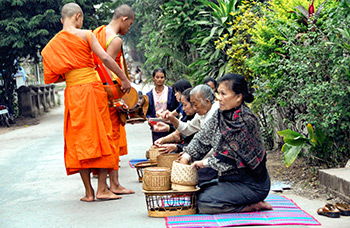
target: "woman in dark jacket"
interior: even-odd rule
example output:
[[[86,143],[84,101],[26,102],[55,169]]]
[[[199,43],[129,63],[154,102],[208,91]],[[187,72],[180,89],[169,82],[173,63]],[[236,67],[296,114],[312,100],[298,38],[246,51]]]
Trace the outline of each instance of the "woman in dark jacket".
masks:
[[[186,164],[193,160],[192,167],[198,169],[200,191],[198,195],[198,208],[200,213],[218,213],[241,212],[264,210],[268,210],[272,209],[271,205],[263,201],[268,195],[270,188],[270,179],[266,167],[266,152],[257,118],[250,109],[246,106],[245,102],[252,102],[254,98],[248,91],[246,80],[241,75],[235,74],[229,74],[222,77],[219,81],[218,91],[220,108],[205,125],[194,137],[191,141],[188,146],[183,149],[184,153],[179,161]],[[211,155],[205,158],[206,154],[212,149],[215,151]]]
[[[164,85],[166,78],[166,73],[164,69],[160,68],[154,70],[152,75],[155,86],[153,89],[146,94],[149,99],[149,107],[146,116],[148,118],[152,118],[157,117],[157,113],[159,114],[166,110],[172,111],[176,109],[179,105],[175,97],[175,95],[171,87]],[[152,136],[153,142],[159,138],[169,134],[169,132],[156,132],[152,131]],[[151,131],[153,128],[150,122]]]
[[[194,137],[195,133],[191,135],[187,136],[182,134],[178,131],[177,130],[172,133],[155,141],[154,144],[159,147],[166,149],[163,151],[169,153],[174,152],[178,153],[182,152],[183,148],[183,147],[187,146],[192,139]],[[190,93],[192,89],[193,88],[189,88],[185,90],[184,90],[181,95],[181,104],[183,104],[183,109],[187,116],[183,116],[180,120],[180,121],[185,122],[189,121],[193,119],[196,112],[195,111],[191,103],[190,102]]]

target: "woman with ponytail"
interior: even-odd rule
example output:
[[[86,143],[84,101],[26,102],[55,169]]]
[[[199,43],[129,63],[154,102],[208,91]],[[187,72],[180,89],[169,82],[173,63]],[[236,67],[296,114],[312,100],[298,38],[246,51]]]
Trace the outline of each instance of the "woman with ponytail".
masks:
[[[219,101],[220,107],[206,124],[203,129],[198,132],[191,141],[188,146],[183,149],[183,154],[179,162],[187,164],[192,162],[191,166],[198,169],[200,191],[198,194],[198,205],[199,213],[208,213],[212,214],[219,213],[242,212],[265,210],[271,210],[273,207],[264,201],[268,194],[270,189],[270,179],[266,167],[266,151],[264,145],[257,118],[246,104],[253,101],[254,97],[248,90],[247,84],[243,76],[236,74],[228,74],[219,79],[218,84]],[[214,152],[207,156],[206,155],[212,148]]]

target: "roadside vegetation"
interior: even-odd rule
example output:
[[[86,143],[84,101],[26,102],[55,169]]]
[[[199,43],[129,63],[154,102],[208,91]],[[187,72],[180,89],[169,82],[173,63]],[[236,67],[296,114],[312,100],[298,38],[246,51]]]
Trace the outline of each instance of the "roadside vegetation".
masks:
[[[202,83],[204,78],[209,76],[218,78],[227,73],[234,72],[244,75],[253,89],[256,98],[252,106],[260,121],[267,149],[282,149],[284,163],[288,166],[301,155],[311,166],[339,167],[344,165],[350,157],[350,0],[288,0],[253,1],[227,0],[188,0],[178,1],[156,0],[129,0],[110,3],[103,1],[81,1],[85,15],[84,27],[91,29],[110,20],[111,10],[121,3],[130,4],[136,13],[136,19],[129,33],[124,39],[128,49],[128,53],[135,61],[144,63],[142,74],[151,78],[151,70],[162,66],[167,72],[170,83],[185,77],[195,84]],[[35,9],[23,11],[18,5],[22,2],[24,7],[31,7],[29,1],[6,1],[7,6],[0,18],[1,77],[5,82],[0,101],[15,106],[14,87],[9,75],[16,71],[16,67],[22,58],[32,57],[40,62],[40,56],[37,56],[48,40],[60,29],[59,14],[59,6],[69,1],[49,1],[37,3]],[[88,5],[92,6],[100,2],[99,7],[86,8]],[[27,16],[22,12],[31,12]],[[14,59],[19,61],[14,65]]]

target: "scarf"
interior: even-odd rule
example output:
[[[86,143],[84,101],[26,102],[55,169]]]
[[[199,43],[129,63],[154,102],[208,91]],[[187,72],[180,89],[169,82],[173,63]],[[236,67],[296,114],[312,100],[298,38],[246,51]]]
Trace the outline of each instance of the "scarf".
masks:
[[[239,107],[226,111],[218,110],[218,120],[220,132],[221,134],[219,143],[215,157],[222,162],[229,164],[233,166],[232,172],[237,174],[237,169],[246,167],[253,170],[258,166],[265,156],[265,149],[260,130],[257,118],[245,104],[241,104]]]

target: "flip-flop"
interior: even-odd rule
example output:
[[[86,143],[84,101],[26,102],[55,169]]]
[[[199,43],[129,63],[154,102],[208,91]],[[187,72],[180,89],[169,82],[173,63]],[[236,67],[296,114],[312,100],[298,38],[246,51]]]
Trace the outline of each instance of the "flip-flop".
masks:
[[[349,204],[341,203],[337,203],[336,202],[335,207],[340,211],[341,215],[346,216],[350,216],[350,206]]]
[[[321,215],[326,216],[332,218],[339,218],[340,216],[340,212],[334,205],[330,204],[326,204],[325,207],[321,208],[318,209],[317,212],[320,216]]]

